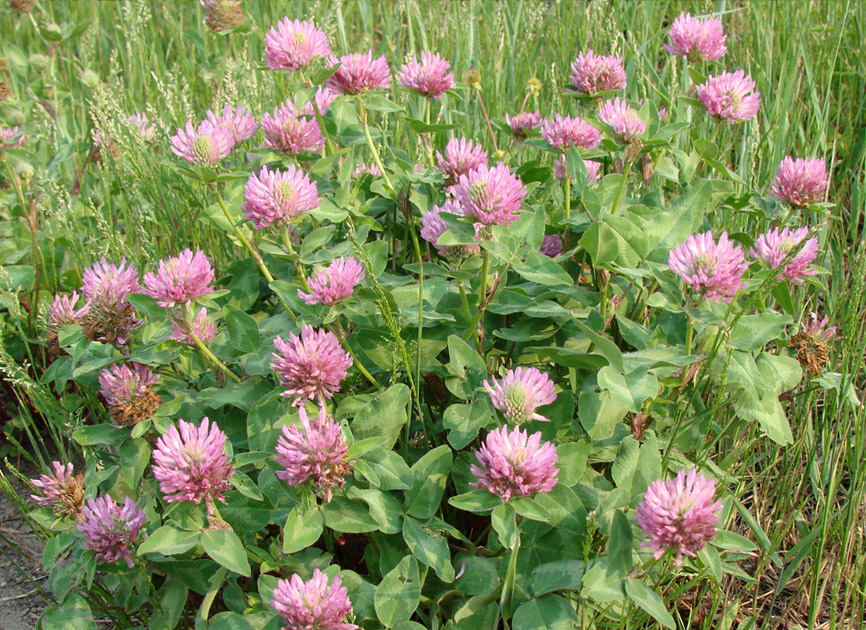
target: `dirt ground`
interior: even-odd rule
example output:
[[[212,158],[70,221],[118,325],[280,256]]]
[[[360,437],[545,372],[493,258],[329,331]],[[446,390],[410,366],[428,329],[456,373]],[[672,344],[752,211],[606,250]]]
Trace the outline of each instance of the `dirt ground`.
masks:
[[[27,524],[12,501],[4,492],[0,491],[0,630],[32,630],[35,626],[39,616],[49,603],[37,586],[47,590],[47,576],[42,569],[42,546],[37,536],[31,532]],[[21,496],[27,496],[25,487],[7,474]]]

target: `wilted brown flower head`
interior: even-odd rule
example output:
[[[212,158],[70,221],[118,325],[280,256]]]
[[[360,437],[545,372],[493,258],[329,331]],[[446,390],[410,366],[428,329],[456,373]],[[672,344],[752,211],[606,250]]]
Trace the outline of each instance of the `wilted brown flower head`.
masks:
[[[232,30],[240,26],[244,21],[246,17],[240,5],[240,0],[202,0],[201,3],[205,10],[205,20],[206,24],[210,30],[216,33],[224,33]]]
[[[800,331],[790,339],[789,346],[797,350],[796,357],[803,368],[807,369],[813,374],[817,375],[821,374],[829,359],[830,344],[836,333],[836,327],[827,327],[830,318],[825,317],[819,320],[817,313],[812,312],[808,321],[804,323]]]

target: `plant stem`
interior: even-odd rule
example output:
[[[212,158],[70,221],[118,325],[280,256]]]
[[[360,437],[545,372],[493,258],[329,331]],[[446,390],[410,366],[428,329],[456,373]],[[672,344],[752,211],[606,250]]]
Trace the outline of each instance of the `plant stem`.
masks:
[[[571,198],[570,191],[570,177],[568,173],[566,168],[563,179],[564,186],[565,204],[565,218],[567,221],[570,220],[570,214],[571,210],[570,205]]]
[[[393,192],[394,188],[388,175],[374,143],[369,130],[367,112],[363,105],[362,101],[358,98],[357,103],[358,113],[361,121],[365,136],[374,161],[379,169],[386,184],[389,190]]]
[[[342,347],[349,353],[353,360],[353,363],[365,378],[378,389],[382,390],[382,385],[371,375],[358,358],[348,343],[345,332],[338,322],[333,322],[328,326],[340,342]]]
[[[310,288],[308,283],[302,263],[296,256],[289,234],[288,229],[283,232],[283,241],[287,251],[294,259],[293,262],[297,274],[305,291],[310,292]]]
[[[472,321],[473,318],[470,309],[466,292],[462,279],[457,278],[457,282],[463,308],[468,322]],[[480,350],[480,340],[473,327],[468,330],[473,333],[471,336],[475,338],[476,344]]]
[[[613,203],[611,210],[611,215],[615,214],[624,191],[627,180],[632,166],[632,162],[627,162],[624,167],[622,178]]]
[[[238,383],[243,380],[232,371],[217,357],[213,353],[192,330],[189,333],[196,346],[202,353],[206,357],[215,364],[233,380]]]
[[[495,152],[499,154],[499,150],[495,135],[480,91],[479,91],[478,95],[479,103],[481,107],[491,138],[494,148]]]
[[[310,101],[318,124],[326,143],[327,150],[329,154],[333,154],[337,151],[331,140],[326,128],[315,97],[315,92]]]
[[[244,234],[238,225],[236,225],[219,191],[217,189],[216,196],[219,204],[222,210],[224,215],[238,238],[246,249],[250,252],[268,282],[273,282],[274,278],[267,267],[260,255]]]

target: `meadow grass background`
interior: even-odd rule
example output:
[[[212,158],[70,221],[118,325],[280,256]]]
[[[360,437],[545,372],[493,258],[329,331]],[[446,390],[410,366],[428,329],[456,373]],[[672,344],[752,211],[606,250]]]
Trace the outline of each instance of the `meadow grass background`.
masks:
[[[572,60],[582,49],[624,55],[629,75],[628,98],[653,98],[679,120],[690,119],[689,107],[670,99],[671,89],[681,84],[682,63],[662,51],[669,23],[682,11],[722,14],[729,52],[723,61],[728,70],[743,68],[754,78],[763,98],[760,114],[751,124],[722,129],[716,140],[742,180],[766,190],[783,155],[825,158],[832,175],[828,201],[836,204],[826,223],[828,249],[815,261],[829,271],[826,295],[811,308],[825,312],[840,331],[830,365],[850,380],[864,400],[864,350],[866,346],[866,260],[863,243],[866,146],[866,2],[787,0],[772,2],[517,2],[467,1],[248,2],[252,31],[220,36],[207,31],[198,1],[152,2],[40,2],[31,14],[0,13],[4,67],[0,72],[12,95],[0,107],[0,122],[24,125],[31,149],[39,154],[31,187],[39,192],[37,207],[29,216],[11,214],[11,203],[0,208],[0,263],[34,265],[42,292],[26,303],[4,290],[0,311],[4,363],[6,404],[0,410],[7,438],[3,453],[17,461],[29,456],[41,460],[66,447],[64,436],[52,429],[51,415],[64,413],[62,405],[30,380],[36,376],[12,357],[27,356],[31,366],[41,364],[22,340],[33,336],[34,311],[55,292],[79,288],[82,269],[101,256],[130,258],[141,268],[185,247],[204,249],[218,268],[235,256],[230,242],[202,221],[201,193],[169,166],[168,139],[177,127],[226,102],[247,105],[258,115],[275,107],[291,87],[289,80],[265,69],[263,35],[283,15],[316,21],[328,34],[335,54],[369,49],[386,55],[395,70],[407,55],[427,48],[448,57],[458,79],[470,68],[481,73],[482,97],[494,122],[519,111],[532,76],[542,81],[540,95],[527,97],[526,109],[566,113],[574,104],[563,97]],[[662,595],[669,608],[694,609],[692,628],[737,628],[739,619],[755,614],[758,627],[856,627],[866,619],[866,437],[863,406],[853,407],[807,382],[786,403],[796,442],[784,449],[755,433],[727,434],[724,414],[716,419],[723,430],[711,445],[717,464],[738,482],[732,491],[756,518],[740,527],[760,547],[738,577],[717,588],[708,581],[673,582]],[[120,118],[143,109],[158,127],[159,156],[144,147],[119,142],[117,158],[90,161],[93,128],[116,129]],[[462,132],[492,148],[478,98],[448,98],[441,119],[460,123]],[[750,231],[750,217],[720,217],[729,230]],[[82,31],[66,40],[52,43],[52,25]],[[386,117],[377,122],[401,143],[408,135]],[[712,122],[695,116],[710,137]],[[497,141],[507,149],[509,136],[502,131]],[[15,199],[7,178],[2,194]]]

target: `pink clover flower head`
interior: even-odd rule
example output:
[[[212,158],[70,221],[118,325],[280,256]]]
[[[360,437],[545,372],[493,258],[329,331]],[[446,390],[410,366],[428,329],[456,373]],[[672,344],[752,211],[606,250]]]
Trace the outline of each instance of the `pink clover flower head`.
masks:
[[[443,94],[454,86],[455,81],[453,72],[450,71],[450,62],[440,57],[439,53],[432,53],[428,51],[422,51],[420,64],[414,56],[405,64],[398,74],[399,81],[403,87],[414,91],[422,96],[439,100]]]
[[[500,382],[493,376],[483,382],[484,387],[488,393],[495,408],[501,412],[508,422],[519,424],[532,420],[548,422],[549,419],[537,413],[536,409],[540,406],[551,404],[556,400],[556,395],[554,385],[548,375],[533,367],[519,367],[508,370]]]
[[[528,131],[536,129],[542,125],[543,119],[539,111],[537,110],[534,112],[522,112],[512,117],[507,114],[505,116],[505,122],[510,127],[513,137],[518,141],[524,141],[528,135]]]
[[[47,475],[42,475],[37,479],[30,479],[32,485],[40,491],[42,495],[31,494],[31,498],[39,505],[51,505],[55,514],[59,515],[72,515],[80,512],[84,502],[83,491],[83,475],[74,475],[72,462],[65,465],[58,461],[53,461],[50,466],[54,469]]]
[[[587,183],[590,184],[597,182],[599,178],[599,172],[602,165],[600,162],[592,160],[583,160],[588,173]],[[567,163],[566,155],[562,154],[556,161],[554,167],[554,174],[556,178],[561,181],[568,176]]]
[[[190,501],[197,504],[204,500],[210,514],[213,510],[212,505],[215,498],[224,501],[222,494],[230,489],[230,479],[234,470],[225,453],[226,434],[205,416],[198,427],[190,422],[179,420],[176,428],[173,424],[164,435],[160,436],[152,453],[154,478],[160,483],[159,488],[167,502]]]
[[[126,496],[122,507],[109,496],[105,496],[88,499],[82,511],[84,519],[76,528],[84,534],[86,547],[91,550],[98,563],[111,563],[123,558],[130,569],[134,566],[130,545],[138,540],[139,531],[146,521],[145,515],[132,498]]]
[[[714,500],[716,482],[693,469],[688,472],[681,470],[674,479],[668,481],[656,480],[649,487],[635,513],[637,522],[651,539],[641,545],[653,549],[656,560],[669,549],[674,549],[677,554],[675,565],[680,566],[684,556],[696,557],[696,552],[702,549],[715,535],[720,517],[716,514],[722,507],[721,502]]]
[[[332,398],[334,393],[340,391],[340,383],[346,376],[352,361],[351,355],[343,350],[337,337],[329,331],[321,329],[317,330],[310,325],[305,325],[302,330],[300,336],[291,333],[288,340],[284,342],[279,335],[274,341],[276,352],[272,354],[273,360],[271,367],[275,370],[282,386],[287,389],[280,396],[294,399],[292,404],[299,407],[307,400],[316,400],[323,407],[326,400]]]
[[[223,114],[219,116],[209,109],[206,113],[206,119],[215,126],[221,126],[227,129],[231,132],[233,140],[233,144],[238,144],[253,137],[258,130],[258,124],[252,113],[240,106],[234,109],[226,103],[223,110]]]
[[[744,259],[744,253],[739,245],[735,245],[729,240],[727,232],[723,232],[716,244],[711,230],[701,234],[691,235],[682,243],[670,251],[668,264],[669,268],[683,279],[686,284],[706,298],[715,301],[721,300],[730,302],[743,284],[742,277],[748,266]]]
[[[290,98],[285,103],[270,114],[265,113],[262,120],[262,128],[265,134],[265,146],[272,149],[292,155],[304,152],[313,152],[318,151],[323,147],[325,142],[318,123],[311,115],[297,109]]]
[[[171,137],[171,149],[174,154],[193,164],[200,166],[215,166],[223,158],[228,156],[235,144],[234,138],[231,131],[224,126],[215,124],[209,120],[204,120],[199,124],[198,128],[194,128],[191,122],[187,122],[185,129],[178,128],[177,133]]]
[[[705,107],[708,113],[718,120],[726,120],[731,124],[752,119],[757,113],[761,102],[760,92],[751,93],[754,89],[756,84],[742,69],[732,73],[725,72],[718,76],[710,77],[707,82],[697,87],[697,97]]]
[[[212,342],[216,335],[216,325],[213,319],[207,315],[207,308],[201,307],[191,324],[183,322],[173,321],[172,332],[168,338],[181,343],[192,345],[196,345],[192,335],[193,334],[206,345]]]
[[[582,94],[593,95],[600,92],[625,89],[626,83],[626,75],[621,58],[614,56],[605,56],[597,55],[591,49],[585,53],[581,52],[571,64],[571,84]]]
[[[519,218],[519,210],[527,190],[520,180],[504,164],[500,163],[491,169],[484,165],[461,176],[453,191],[455,198],[462,206],[466,216],[471,217],[486,225],[509,225]]]
[[[6,128],[0,126],[0,148],[15,148],[20,147],[23,142],[23,136],[19,127],[17,126]]]
[[[284,425],[276,447],[275,461],[285,469],[277,472],[277,477],[283,479],[291,486],[297,486],[309,481],[313,482],[317,490],[317,494],[327,502],[331,501],[334,487],[342,487],[350,470],[350,464],[346,458],[348,445],[342,434],[340,425],[329,417],[324,407],[320,407],[316,418],[310,419],[302,405],[299,410],[300,424]]]
[[[332,56],[329,61],[329,66],[332,67],[339,63],[341,65],[332,76],[326,80],[326,86],[341,94],[357,95],[376,89],[391,87],[391,76],[389,66],[384,55],[373,60],[370,50],[366,53],[353,53],[343,56],[338,59]]]
[[[265,37],[265,54],[268,67],[273,70],[282,70],[295,71],[305,68],[315,59],[328,57],[331,53],[326,34],[312,21],[289,20],[286,16],[269,30]]]
[[[446,246],[438,244],[438,238],[449,228],[440,215],[441,211],[463,217],[464,213],[462,206],[457,202],[452,199],[447,199],[442,206],[433,205],[422,218],[422,226],[420,232],[420,236],[435,247],[440,254],[446,255],[450,248]]]
[[[816,312],[811,312],[809,320],[802,325],[802,333],[815,340],[825,343],[829,342],[836,334],[836,326],[826,327],[829,322],[829,318],[825,316],[821,320]]]
[[[306,102],[300,109],[301,113],[314,117],[315,113],[312,102],[314,100],[321,116],[326,114],[330,106],[340,95],[330,89],[326,86],[320,86],[314,95],[313,100]]]
[[[787,228],[781,229],[775,228],[759,236],[755,242],[755,246],[751,251],[752,256],[769,268],[774,269],[779,267],[792,250],[796,248],[809,235],[809,227],[803,227],[792,231]],[[809,238],[799,251],[784,267],[783,273],[776,277],[779,281],[786,278],[797,284],[803,284],[802,277],[816,275],[817,271],[810,268],[818,253],[818,238]]]
[[[462,136],[460,139],[452,138],[447,143],[444,156],[437,151],[436,155],[439,168],[448,182],[456,183],[462,175],[487,164],[488,157],[487,153],[480,144],[476,145],[471,141]]]
[[[98,378],[100,385],[100,392],[108,404],[114,406],[121,406],[132,405],[151,394],[151,387],[160,380],[160,375],[154,375],[148,366],[135,362],[130,362],[123,364],[114,364],[101,371]]]
[[[363,176],[365,174],[369,174],[375,177],[380,177],[382,174],[378,166],[374,163],[369,164],[365,162],[358,165],[354,170],[352,174],[353,179]]]
[[[541,135],[549,144],[563,152],[572,147],[591,149],[598,145],[601,139],[600,131],[587,122],[577,117],[565,116],[558,114],[553,118],[546,120],[541,128]]]
[[[65,325],[76,324],[80,324],[88,309],[87,305],[77,309],[75,307],[80,298],[79,294],[74,291],[69,295],[56,295],[49,309],[48,316],[48,329],[56,332]]]
[[[606,101],[602,106],[599,112],[599,119],[612,127],[617,138],[625,144],[631,144],[640,138],[646,132],[646,125],[640,118],[637,111],[628,105],[626,101],[616,97],[615,99]]]
[[[81,289],[88,301],[93,305],[109,307],[120,311],[128,302],[126,296],[131,293],[135,293],[141,290],[138,280],[138,271],[131,263],[127,264],[126,259],[122,258],[120,265],[109,264],[104,257],[83,272],[83,284]]]
[[[563,242],[561,237],[557,234],[545,235],[539,250],[540,253],[549,257],[554,258],[563,252]]]
[[[307,294],[298,288],[298,296],[305,302],[311,305],[318,304],[333,305],[351,296],[355,287],[364,279],[365,273],[363,268],[353,256],[341,257],[332,260],[329,266],[308,279],[311,294]]]
[[[214,271],[202,250],[194,252],[186,248],[178,256],[160,261],[158,271],[154,273],[146,273],[143,278],[145,286],[143,292],[157,300],[158,305],[168,308],[185,303],[207,294],[213,290],[211,283],[214,278]]]
[[[127,121],[132,128],[137,132],[138,132],[143,140],[148,143],[153,143],[156,138],[156,128],[154,124],[150,123],[149,119],[146,113],[135,113],[127,116]]]
[[[480,466],[472,465],[469,470],[479,480],[469,485],[481,489],[486,488],[492,493],[499,495],[504,503],[514,496],[527,497],[536,493],[549,493],[558,483],[557,454],[555,446],[550,442],[541,443],[541,431],[529,436],[527,431],[521,431],[519,426],[509,433],[507,425],[488,433],[484,444],[475,454]]]
[[[682,12],[675,20],[669,31],[670,44],[664,45],[665,50],[674,55],[683,57],[690,62],[709,61],[718,59],[724,56],[728,50],[725,44],[726,39],[721,22],[718,18],[700,19],[692,16],[688,13]]]
[[[349,623],[344,623],[346,616],[353,610],[348,595],[348,590],[342,586],[341,578],[337,575],[329,586],[327,576],[316,567],[309,581],[305,582],[295,573],[289,580],[279,579],[270,603],[281,616],[285,625],[283,630],[357,630],[359,626]]]
[[[823,198],[828,182],[828,176],[824,159],[794,159],[789,156],[782,160],[771,188],[771,195],[796,207],[804,207],[818,202]]]
[[[245,219],[252,221],[255,229],[262,229],[273,225],[283,226],[293,221],[304,213],[319,206],[318,190],[316,185],[302,169],[290,164],[286,170],[282,172],[276,169],[271,170],[265,165],[258,174],[250,175],[244,191],[244,202],[242,206]]]

